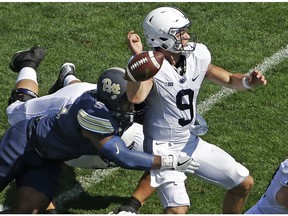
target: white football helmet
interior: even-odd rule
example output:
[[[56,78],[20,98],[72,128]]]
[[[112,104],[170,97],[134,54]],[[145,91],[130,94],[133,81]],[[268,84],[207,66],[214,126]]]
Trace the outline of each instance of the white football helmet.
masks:
[[[184,30],[190,26],[191,22],[184,14],[183,12],[176,8],[170,7],[162,7],[155,9],[148,14],[145,18],[143,22],[143,29],[147,44],[151,47],[160,47],[166,50],[170,51],[174,53],[178,53],[184,50],[181,38],[177,38],[176,34]],[[190,50],[184,49],[187,51],[194,51],[195,49],[197,39],[195,34],[192,34],[188,33],[192,39],[193,45],[189,46]]]

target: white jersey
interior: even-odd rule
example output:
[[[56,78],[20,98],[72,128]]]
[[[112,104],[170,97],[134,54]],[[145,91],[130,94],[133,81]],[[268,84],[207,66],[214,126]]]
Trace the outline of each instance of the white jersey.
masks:
[[[156,140],[175,142],[181,142],[188,139],[190,135],[189,128],[190,124],[194,124],[196,113],[196,101],[199,90],[206,73],[209,64],[211,60],[211,56],[209,51],[205,45],[201,44],[197,44],[195,51],[190,53],[186,58],[186,73],[181,76],[167,60],[164,60],[163,64],[159,72],[153,77],[154,81],[154,86],[146,101],[148,109],[145,115],[144,122],[144,133],[145,137]]]
[[[25,119],[29,119],[35,116],[46,115],[53,113],[57,113],[63,107],[69,104],[71,104],[81,95],[86,91],[96,89],[97,84],[86,83],[85,81],[80,83],[75,83],[64,87],[59,90],[53,94],[43,96],[33,99],[29,100],[25,102],[17,101],[11,104],[7,107],[6,112],[8,119],[9,125],[13,125],[20,121]]]
[[[279,190],[283,187],[288,187],[288,159],[286,159],[286,160],[282,162],[276,171],[267,189],[258,202],[248,210],[245,214],[288,214],[288,209],[278,203],[276,199],[276,195]]]

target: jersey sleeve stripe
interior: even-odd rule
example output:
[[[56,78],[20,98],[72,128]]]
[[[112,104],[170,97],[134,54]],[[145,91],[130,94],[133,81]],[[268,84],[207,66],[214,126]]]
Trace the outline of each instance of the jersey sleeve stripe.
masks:
[[[101,118],[93,116],[90,115],[83,110],[82,109],[78,111],[77,119],[78,121],[81,126],[82,127],[87,130],[98,133],[105,134],[112,134],[114,131],[114,129],[111,123],[108,119]]]

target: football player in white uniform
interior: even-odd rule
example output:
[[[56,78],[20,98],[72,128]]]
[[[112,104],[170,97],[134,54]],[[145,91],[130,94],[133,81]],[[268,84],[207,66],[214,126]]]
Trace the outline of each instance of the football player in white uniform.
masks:
[[[129,101],[136,104],[145,101],[148,109],[144,117],[143,129],[144,133],[144,151],[154,154],[168,154],[178,151],[183,151],[194,158],[200,165],[199,169],[195,171],[194,175],[226,189],[227,192],[223,202],[222,213],[240,213],[254,182],[247,169],[226,152],[215,145],[209,143],[189,132],[189,127],[194,124],[196,113],[196,101],[202,82],[205,78],[219,85],[238,90],[244,90],[261,85],[265,85],[267,81],[260,71],[254,70],[249,75],[229,72],[224,69],[212,64],[210,52],[205,45],[196,42],[196,36],[187,32],[191,22],[179,9],[168,7],[160,7],[150,12],[143,21],[144,35],[149,46],[164,54],[165,59],[159,72],[151,79],[141,82],[127,82],[127,93]],[[136,212],[146,199],[156,187],[165,213],[172,213],[185,214],[191,204],[185,186],[186,175],[182,172],[172,171],[155,171],[144,174],[130,200],[119,208],[117,212],[124,211]],[[132,31],[127,34],[129,47],[134,55],[142,52],[143,47],[139,35]],[[150,183],[152,187],[148,188]]]
[[[275,172],[265,192],[262,196],[260,200],[246,212],[244,213],[247,214],[288,214],[288,159],[285,159],[279,166]]]

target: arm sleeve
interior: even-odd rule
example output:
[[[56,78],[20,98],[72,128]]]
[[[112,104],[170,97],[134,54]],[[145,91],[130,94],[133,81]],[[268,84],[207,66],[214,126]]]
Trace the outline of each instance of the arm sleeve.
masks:
[[[153,163],[154,157],[155,156],[142,152],[132,151],[128,149],[127,148],[124,142],[120,137],[116,136],[114,136],[114,137],[104,144],[99,151],[99,153],[109,160],[113,161],[121,167],[126,169],[139,170],[146,170],[146,171],[150,170]]]

